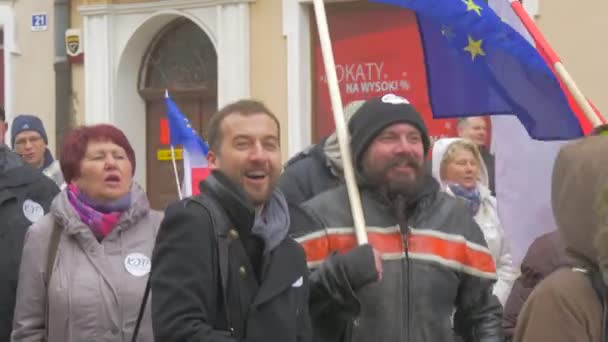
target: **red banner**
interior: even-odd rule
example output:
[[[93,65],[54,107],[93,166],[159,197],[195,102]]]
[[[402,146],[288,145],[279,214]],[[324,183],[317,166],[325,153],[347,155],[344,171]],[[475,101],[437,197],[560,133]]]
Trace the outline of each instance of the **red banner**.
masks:
[[[442,137],[457,135],[456,119],[433,120],[427,90],[427,81],[422,47],[415,16],[412,11],[376,5],[360,6],[337,5],[328,7],[327,12],[330,32],[336,64],[336,70],[344,106],[354,100],[371,98],[389,93],[393,93],[407,98],[421,113],[433,140]],[[315,35],[314,52],[314,90],[315,94],[314,115],[314,130],[316,142],[334,131],[334,122],[318,36]]]

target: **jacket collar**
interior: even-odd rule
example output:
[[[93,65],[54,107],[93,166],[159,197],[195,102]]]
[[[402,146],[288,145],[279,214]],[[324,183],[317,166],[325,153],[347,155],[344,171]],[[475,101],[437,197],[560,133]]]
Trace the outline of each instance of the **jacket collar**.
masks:
[[[201,194],[209,193],[214,197],[225,212],[232,223],[241,231],[250,231],[255,219],[255,210],[243,188],[228,178],[225,174],[218,170],[213,170],[211,174],[204,181],[200,183],[200,188]]]
[[[43,164],[40,170],[43,170],[50,166],[55,160],[52,155],[49,149],[47,147],[45,150]]]
[[[0,189],[7,188],[13,188],[25,185],[32,183],[41,178],[45,176],[39,171],[26,164],[21,164],[11,168],[4,171],[0,171]]]

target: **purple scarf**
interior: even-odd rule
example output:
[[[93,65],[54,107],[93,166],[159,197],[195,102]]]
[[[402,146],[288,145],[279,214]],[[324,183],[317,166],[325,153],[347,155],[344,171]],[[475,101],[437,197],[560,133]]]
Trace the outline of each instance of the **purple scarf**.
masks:
[[[67,195],[70,203],[76,211],[81,219],[91,230],[97,239],[101,241],[115,228],[121,215],[130,207],[131,197],[130,192],[119,199],[108,203],[97,203],[79,191],[75,185],[69,184],[67,191]]]
[[[472,216],[475,216],[479,210],[481,203],[481,198],[479,190],[476,188],[470,190],[465,188],[458,184],[449,184],[448,186],[454,195],[463,199],[464,199],[470,212],[471,212]]]

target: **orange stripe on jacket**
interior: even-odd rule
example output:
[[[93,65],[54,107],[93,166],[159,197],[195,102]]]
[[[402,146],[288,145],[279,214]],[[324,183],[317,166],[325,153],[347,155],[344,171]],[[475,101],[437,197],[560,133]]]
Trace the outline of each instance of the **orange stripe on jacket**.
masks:
[[[465,266],[487,273],[493,273],[496,271],[494,261],[492,256],[489,252],[483,251],[469,247],[466,241],[452,241],[436,237],[419,234],[411,234],[408,239],[409,247],[409,252],[420,254],[434,255],[445,260],[457,262]]]
[[[318,262],[322,261],[330,254],[335,251],[344,253],[352,249],[357,246],[356,237],[351,228],[348,233],[339,232],[337,233],[331,231],[327,234],[312,233],[319,236],[310,238],[310,235],[297,239],[301,244],[305,250],[308,262]],[[370,244],[377,250],[382,253],[401,253],[405,252],[400,232],[380,233],[368,232],[368,239]]]
[[[487,274],[495,273],[495,263],[487,248],[468,242],[461,236],[443,233],[435,234],[429,234],[413,228],[408,237],[408,249],[413,258],[438,262],[452,268],[459,268],[463,267],[472,271]],[[341,228],[339,229],[330,229],[326,232],[316,232],[297,239],[304,248],[309,264],[316,264],[323,261],[330,254],[335,251],[344,253],[357,246],[356,237],[352,228]],[[401,232],[388,230],[387,232],[379,233],[377,228],[372,231],[368,231],[368,241],[377,250],[383,254],[394,254],[404,253],[406,249],[404,245]]]

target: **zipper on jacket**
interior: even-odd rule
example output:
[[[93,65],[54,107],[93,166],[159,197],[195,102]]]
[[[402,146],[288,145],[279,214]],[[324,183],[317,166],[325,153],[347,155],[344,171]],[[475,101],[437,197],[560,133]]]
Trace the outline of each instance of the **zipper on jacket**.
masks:
[[[405,256],[407,269],[406,282],[406,300],[407,298],[406,319],[407,324],[406,333],[406,341],[409,342],[411,341],[411,307],[411,267],[409,255],[409,226],[406,226],[406,231],[404,244],[405,250]]]
[[[405,289],[404,289],[406,301],[405,314],[405,333],[401,336],[405,335],[405,342],[411,342],[411,335],[410,331],[411,323],[411,309],[411,289],[410,285],[411,277],[411,268],[409,254],[409,225],[405,224],[406,225],[399,224],[400,229],[402,237],[402,245],[403,243],[405,257],[403,263],[404,261],[406,269],[404,275],[401,276],[404,278],[404,283]]]

